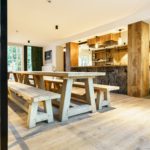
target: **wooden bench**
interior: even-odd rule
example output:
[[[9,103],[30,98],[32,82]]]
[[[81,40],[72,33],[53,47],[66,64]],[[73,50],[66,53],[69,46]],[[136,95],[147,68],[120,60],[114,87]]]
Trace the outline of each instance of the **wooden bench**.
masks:
[[[96,105],[98,110],[100,110],[105,106],[111,107],[110,106],[110,92],[115,90],[119,90],[119,86],[104,85],[100,84],[94,84],[94,90],[96,94]],[[60,92],[62,83],[63,83],[63,80],[59,79],[55,79],[47,78],[45,80],[46,89],[50,90],[54,90],[56,92]],[[83,90],[81,89],[85,88],[85,84],[82,82],[74,82],[73,85],[75,87],[82,88],[80,89],[82,94],[83,96]],[[74,91],[71,92],[74,93]]]
[[[99,110],[100,110],[105,106],[109,107],[111,106],[110,101],[111,103],[110,96],[110,92],[112,91],[119,90],[119,86],[104,85],[100,84],[94,84],[94,88],[97,94],[96,103],[98,111]]]
[[[48,123],[53,122],[53,113],[51,101],[54,99],[58,99],[60,98],[60,94],[52,92],[47,91],[40,89],[27,85],[16,82],[8,82],[8,98],[14,102],[25,111],[28,113],[27,126],[30,128],[35,127],[37,122],[47,121]],[[40,102],[43,102],[44,106],[44,111],[39,111],[38,108]]]

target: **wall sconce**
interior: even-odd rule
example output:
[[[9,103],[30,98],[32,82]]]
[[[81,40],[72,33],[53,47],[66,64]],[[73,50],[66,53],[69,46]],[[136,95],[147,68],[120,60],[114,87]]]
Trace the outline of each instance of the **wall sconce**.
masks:
[[[95,37],[96,41],[95,48],[98,49],[99,47],[99,37],[97,36]]]
[[[66,52],[66,48],[64,46],[63,51],[64,52]]]
[[[97,42],[95,45],[96,50],[97,49],[99,48],[99,44]]]
[[[121,33],[122,29],[119,29],[120,36],[118,40],[118,45],[123,45],[123,41],[121,35]]]

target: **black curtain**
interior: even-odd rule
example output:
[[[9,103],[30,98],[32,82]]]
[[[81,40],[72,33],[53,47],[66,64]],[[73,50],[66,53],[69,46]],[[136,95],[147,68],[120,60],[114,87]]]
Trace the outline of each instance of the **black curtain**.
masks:
[[[27,46],[24,46],[24,70],[27,71]]]
[[[36,47],[32,46],[32,70],[35,71],[41,71],[42,70],[43,62],[43,48],[41,47]]]
[[[31,59],[32,63],[31,61],[32,67],[32,71],[41,71],[42,70],[43,62],[43,48],[41,47],[30,46],[31,48]],[[25,71],[28,70],[27,66],[28,52],[28,46],[25,45],[24,48],[24,69]]]

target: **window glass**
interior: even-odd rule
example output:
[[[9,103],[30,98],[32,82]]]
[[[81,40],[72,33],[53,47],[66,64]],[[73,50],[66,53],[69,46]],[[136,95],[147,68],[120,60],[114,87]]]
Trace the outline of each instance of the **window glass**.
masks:
[[[32,71],[32,54],[31,49],[32,49],[29,45],[27,48],[27,69],[28,71]]]
[[[7,51],[8,59],[8,71],[21,71],[22,69],[22,57],[23,55],[22,54],[23,50],[22,52],[22,47],[18,46],[8,46],[8,53]]]

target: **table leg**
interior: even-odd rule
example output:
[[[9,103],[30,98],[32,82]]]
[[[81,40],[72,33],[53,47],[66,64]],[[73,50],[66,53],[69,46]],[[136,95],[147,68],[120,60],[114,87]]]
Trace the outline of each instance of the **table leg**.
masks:
[[[37,87],[39,87],[39,83],[38,80],[39,82],[38,76],[34,75],[33,74],[33,78],[35,87],[39,88]]]
[[[96,112],[96,105],[94,91],[93,78],[89,78],[85,80],[85,85],[86,95],[86,99],[88,103],[92,106],[92,112]]]
[[[44,77],[42,76],[38,77],[40,78],[40,87],[41,89],[45,89]]]
[[[16,83],[17,81],[18,83],[18,78],[16,73],[13,73],[13,75]]]
[[[17,74],[19,84],[20,83],[24,82],[23,81],[23,75],[21,74]]]
[[[37,87],[43,89],[45,89],[45,85],[43,77],[44,76],[34,75],[33,76],[36,88]]]
[[[59,112],[59,119],[62,121],[67,121],[68,119],[68,112],[70,104],[71,98],[71,93],[72,89],[73,79],[64,79],[62,89],[61,99],[60,103]]]
[[[29,85],[30,84],[29,81],[29,75],[28,74],[24,74],[23,77],[23,83]]]

